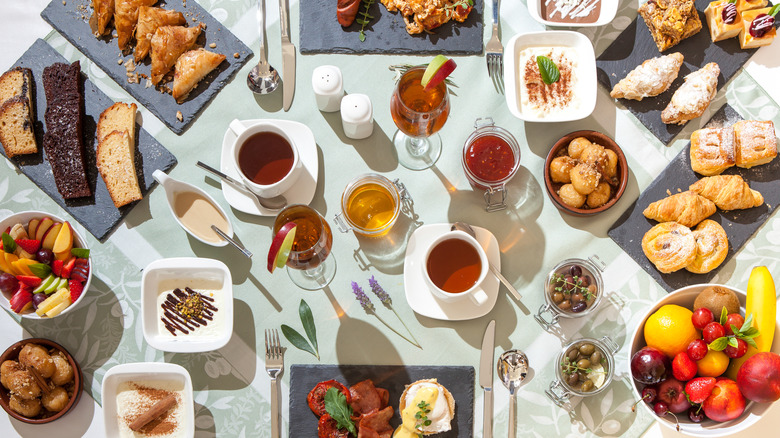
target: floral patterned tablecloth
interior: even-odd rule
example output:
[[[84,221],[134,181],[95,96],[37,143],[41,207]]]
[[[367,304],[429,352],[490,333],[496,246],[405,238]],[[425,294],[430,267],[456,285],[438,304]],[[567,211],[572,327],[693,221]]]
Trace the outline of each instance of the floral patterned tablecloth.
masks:
[[[727,101],[745,118],[769,119],[780,125],[779,106],[744,69],[720,91],[708,112],[690,123],[670,146],[664,146],[600,87],[595,113],[582,121],[553,124],[526,124],[510,116],[503,97],[494,91],[482,57],[457,58],[458,67],[452,77],[457,85],[449,119],[441,132],[445,152],[432,169],[415,173],[398,165],[390,142],[395,129],[387,104],[394,85],[390,64],[427,62],[428,58],[332,55],[299,56],[295,99],[291,110],[283,113],[281,92],[258,98],[247,91],[243,81],[251,66],[246,66],[206,109],[186,133],[177,137],[141,106],[143,124],[179,161],[171,176],[200,186],[226,207],[238,238],[256,255],[251,263],[231,247],[213,248],[190,238],[173,220],[160,187],[152,191],[103,245],[87,234],[95,269],[92,286],[77,310],[51,321],[32,321],[1,315],[0,328],[5,331],[18,323],[31,335],[53,339],[74,353],[86,376],[85,391],[99,403],[101,382],[106,371],[116,364],[145,361],[162,361],[180,364],[191,372],[195,393],[196,436],[270,436],[269,382],[263,364],[263,330],[286,324],[299,327],[297,307],[301,297],[314,309],[322,364],[373,364],[470,365],[479,368],[479,350],[484,329],[492,318],[497,321],[496,356],[510,347],[524,350],[531,360],[531,377],[518,394],[519,436],[640,436],[653,421],[643,410],[631,413],[630,375],[626,374],[627,344],[642,312],[666,292],[606,236],[609,227],[687,142],[690,135]],[[366,240],[351,234],[334,234],[333,254],[338,264],[337,276],[324,291],[308,292],[298,289],[282,271],[270,276],[263,262],[271,239],[272,218],[252,216],[229,208],[216,182],[193,165],[198,160],[218,165],[223,133],[232,119],[276,118],[303,121],[313,130],[318,146],[321,172],[312,206],[330,219],[339,211],[341,192],[351,178],[372,171],[404,182],[415,202],[396,226],[392,239]],[[420,224],[464,221],[492,230],[500,244],[502,271],[524,296],[520,306],[502,290],[495,307],[486,317],[460,322],[438,321],[414,314],[405,301],[402,271],[406,237]],[[197,354],[160,353],[144,342],[139,319],[141,269],[154,259],[184,256],[208,257],[224,261],[232,271],[234,287],[235,329],[229,345],[217,351]],[[579,218],[561,214],[548,199],[543,187],[543,163],[550,146],[562,135],[580,129],[597,129],[615,138],[625,152],[631,172],[625,196],[611,209],[595,217]],[[470,188],[460,165],[460,150],[476,118],[488,116],[511,132],[521,143],[521,169],[509,185],[509,210],[487,214],[482,207],[482,196]],[[542,287],[547,272],[562,259],[595,255],[608,264],[603,276],[610,297],[586,320],[563,320],[555,334],[543,331],[531,316],[543,304]],[[599,396],[573,402],[566,410],[556,407],[543,393],[554,376],[554,358],[569,339],[608,335],[621,346],[616,358],[617,373],[611,386]],[[365,93],[373,99],[375,123],[372,137],[353,141],[344,135],[338,113],[318,112],[309,79],[314,67],[330,63],[342,68],[346,93]],[[751,266],[764,264],[780,279],[777,248],[780,241],[780,222],[775,214],[720,272],[715,281],[744,289]],[[420,351],[364,312],[352,294],[349,282],[358,281],[366,288],[373,274],[391,295],[397,311],[423,346]],[[69,216],[6,161],[0,164],[0,218],[21,210],[42,210]],[[254,0],[205,0],[198,2],[251,47],[257,47]],[[69,60],[80,59],[86,75],[114,100],[132,101],[122,89],[54,31],[45,39]],[[616,19],[605,27],[580,29],[601,53],[636,15],[637,1],[622,1]],[[543,28],[528,15],[524,2],[504,2],[501,13],[504,42],[515,33]],[[281,69],[278,19],[274,2],[268,4],[270,63]],[[496,377],[495,436],[505,436],[508,393]],[[287,363],[319,363],[313,356],[291,347],[284,358]],[[476,386],[475,436],[482,436],[482,390]],[[293,42],[298,41],[298,2],[292,2],[291,15]],[[283,416],[288,419],[288,374],[283,375]],[[16,55],[1,59],[3,71],[27,48],[19,46]],[[34,430],[13,420],[14,431],[22,436]],[[389,322],[397,322],[389,310],[380,307],[377,312]]]

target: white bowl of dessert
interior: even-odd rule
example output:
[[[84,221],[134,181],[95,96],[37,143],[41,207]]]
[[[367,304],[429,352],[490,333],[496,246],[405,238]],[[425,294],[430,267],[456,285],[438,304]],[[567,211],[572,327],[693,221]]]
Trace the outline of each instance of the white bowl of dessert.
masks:
[[[154,261],[143,270],[141,290],[141,318],[144,337],[148,344],[161,351],[184,353],[202,352],[216,350],[226,345],[230,340],[233,330],[233,303],[232,276],[226,265],[220,261],[206,258],[171,258]]]
[[[106,438],[116,438],[130,436],[177,436],[190,437],[194,436],[194,404],[191,378],[186,369],[179,365],[166,363],[147,362],[116,365],[107,371],[102,382],[101,394]]]
[[[593,27],[605,25],[611,22],[616,15],[619,4],[619,0],[528,0],[527,5],[530,16],[542,25],[557,27]]]
[[[597,89],[595,55],[591,41],[581,33],[569,31],[545,31],[514,35],[508,42],[505,49],[504,75],[507,106],[512,114],[519,119],[530,122],[563,122],[583,119],[592,113],[596,105]],[[549,69],[542,69],[539,64],[548,65],[554,64],[559,76],[557,80],[548,84],[545,79],[555,79],[543,73]],[[544,58],[548,62],[539,62]]]

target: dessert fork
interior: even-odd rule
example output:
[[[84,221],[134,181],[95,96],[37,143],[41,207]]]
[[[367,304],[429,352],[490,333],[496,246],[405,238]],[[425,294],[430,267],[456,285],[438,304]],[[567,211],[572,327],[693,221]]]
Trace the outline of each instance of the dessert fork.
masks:
[[[492,79],[496,90],[500,93],[504,93],[503,72],[503,47],[498,34],[500,0],[493,0],[493,14],[492,35],[485,47],[486,51],[486,58],[488,73]]]
[[[265,329],[265,356],[266,360],[265,365],[266,371],[271,378],[271,438],[281,438],[280,423],[279,392],[278,379],[284,368],[283,354],[284,350],[281,346],[277,329]]]

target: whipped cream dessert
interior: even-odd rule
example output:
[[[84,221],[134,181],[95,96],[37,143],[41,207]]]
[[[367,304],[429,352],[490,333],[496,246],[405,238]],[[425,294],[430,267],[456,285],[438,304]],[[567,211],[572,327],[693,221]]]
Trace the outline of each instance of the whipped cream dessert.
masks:
[[[581,97],[577,72],[579,57],[575,49],[567,47],[543,46],[526,47],[520,52],[518,61],[519,81],[518,88],[520,95],[520,104],[522,113],[539,118],[545,118],[553,115],[557,117],[565,117],[572,113],[576,113],[581,104]],[[545,56],[554,62],[560,73],[560,79],[552,84],[546,84],[542,79],[537,60],[537,56]]]
[[[159,438],[173,438],[184,437],[187,429],[183,423],[186,417],[184,410],[184,383],[171,380],[158,380],[142,381],[134,381],[122,382],[118,388],[116,398],[118,428],[120,438],[152,437]],[[174,406],[136,432],[130,429],[130,424],[136,419],[150,409],[159,401],[172,394],[176,396],[176,402]]]

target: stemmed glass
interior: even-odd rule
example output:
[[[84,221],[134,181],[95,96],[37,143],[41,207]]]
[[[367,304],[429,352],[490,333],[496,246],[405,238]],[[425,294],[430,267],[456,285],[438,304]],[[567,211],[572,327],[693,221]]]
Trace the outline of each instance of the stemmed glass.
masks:
[[[335,259],[329,258],[332,245],[332,236],[331,229],[326,220],[315,210],[305,205],[296,204],[287,207],[280,211],[275,220],[273,230],[275,236],[283,225],[289,222],[296,222],[296,232],[291,252],[286,263],[288,275],[295,284],[303,289],[310,290],[320,289],[328,285],[335,275],[336,267]]]
[[[391,98],[390,107],[392,117],[398,129],[393,138],[393,142],[396,148],[400,165],[413,170],[422,170],[428,168],[434,164],[441,154],[441,137],[433,135],[441,129],[446,121],[450,109],[447,86],[443,81],[427,90],[420,84],[426,67],[414,67],[409,69],[403,74],[398,82]]]

